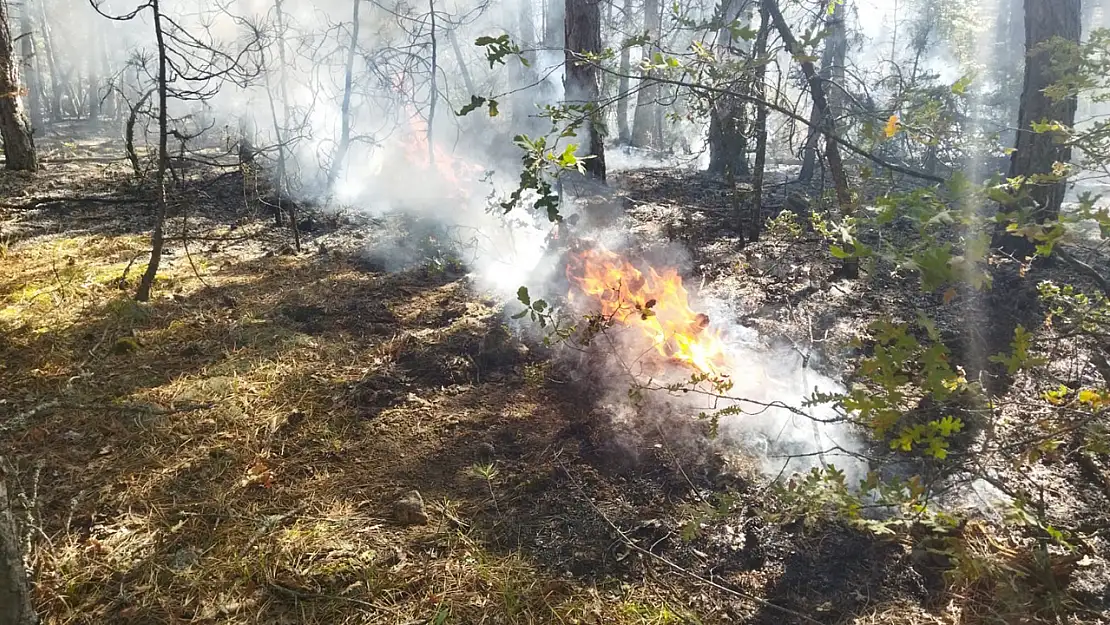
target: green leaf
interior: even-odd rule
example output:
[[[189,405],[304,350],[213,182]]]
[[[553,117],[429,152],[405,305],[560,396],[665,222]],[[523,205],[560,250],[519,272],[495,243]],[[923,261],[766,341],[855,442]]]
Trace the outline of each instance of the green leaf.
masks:
[[[482,106],[488,101],[484,98],[473,94],[469,103],[462,107],[456,114],[458,116],[464,116],[472,112]],[[491,102],[491,106],[496,106],[496,102]]]
[[[517,292],[517,298],[522,304],[526,306],[530,306],[531,302],[529,292],[527,286],[521,286]]]

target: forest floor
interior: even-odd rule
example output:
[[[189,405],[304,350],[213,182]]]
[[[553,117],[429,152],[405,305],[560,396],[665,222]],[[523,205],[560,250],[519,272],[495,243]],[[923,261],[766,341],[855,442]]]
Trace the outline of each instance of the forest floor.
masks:
[[[908,540],[877,537],[839,523],[772,522],[765,513],[777,504],[757,473],[740,459],[723,467],[687,456],[660,433],[643,432],[631,450],[590,396],[566,380],[541,347],[521,341],[502,324],[506,305],[482,295],[455,266],[420,261],[387,273],[360,252],[380,237],[404,238],[411,222],[397,218],[322,217],[306,225],[304,252],[292,250],[290,231],[276,228],[244,195],[242,177],[234,171],[172,193],[171,250],[158,274],[153,302],[131,300],[147,251],[153,204],[137,196],[127,164],[108,143],[78,142],[34,177],[0,174],[0,440],[26,539],[38,606],[46,623],[541,623],[618,624],[711,623],[923,623],[988,621],[978,597],[953,593]],[[900,314],[922,304],[915,285],[885,279],[832,283],[821,241],[790,241],[772,234],[742,249],[726,232],[728,199],[687,172],[631,171],[615,177],[635,234],[676,239],[689,247],[707,293],[734,303],[741,320],[772,338],[840,345],[881,313]],[[1097,622],[1110,604],[1106,541],[1075,580],[1079,622]],[[1054,468],[1081,520],[1107,523],[1110,495],[1064,466]],[[724,484],[741,498],[730,514],[708,519],[683,536]],[[846,367],[850,353],[826,348],[822,359],[829,370]],[[189,246],[181,246],[187,216]]]

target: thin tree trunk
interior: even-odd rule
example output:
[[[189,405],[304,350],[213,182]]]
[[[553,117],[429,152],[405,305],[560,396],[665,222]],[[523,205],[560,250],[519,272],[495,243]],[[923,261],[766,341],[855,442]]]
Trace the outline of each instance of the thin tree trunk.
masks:
[[[4,625],[35,625],[39,622],[31,601],[31,594],[23,561],[21,545],[7,494],[4,471],[0,469],[0,622]],[[0,456],[0,464],[4,461]]]
[[[23,105],[22,92],[9,24],[8,6],[6,0],[0,0],[0,135],[2,139],[7,169],[21,171],[35,171],[39,167],[30,123]]]
[[[274,119],[275,133],[279,146],[279,160],[278,164],[275,221],[277,226],[282,226],[282,201],[289,193],[287,157],[288,148],[285,133],[289,126],[291,116],[288,92],[288,82],[287,63],[285,46],[286,36],[283,0],[275,0],[275,13],[278,36],[279,80],[280,94],[282,106],[282,119],[279,125],[271,94],[270,100],[271,112]],[[299,252],[301,248],[299,228],[296,211],[296,203],[291,201],[289,205],[290,220],[294,235],[295,248]]]
[[[804,51],[798,43],[785,20],[775,0],[761,0],[785,45],[787,50],[799,63],[810,87],[813,102],[822,120],[821,127],[826,139],[826,157],[834,183],[839,206],[842,215],[849,215],[853,212],[851,195],[847,177],[840,154],[838,143],[835,139],[836,133],[836,122],[829,109],[829,105],[821,79],[816,70],[813,63],[804,56]]]
[[[640,87],[637,94],[637,102],[634,114],[631,143],[635,147],[644,148],[659,147],[652,145],[654,120],[654,110],[657,106],[658,92],[658,85],[653,83],[654,71],[641,72]],[[650,42],[642,46],[644,59],[650,62],[658,48],[658,41],[660,34],[660,0],[645,0],[644,6],[645,24],[645,29]]]
[[[435,163],[434,134],[434,126],[438,95],[437,83],[438,61],[438,43],[436,31],[436,15],[435,0],[428,0],[429,5],[430,27],[430,78],[429,111],[426,129],[426,139],[429,164],[434,167]]]
[[[51,30],[48,23],[45,2],[39,1],[43,46],[50,76],[51,93],[50,116],[52,122],[58,122],[62,117],[62,110],[61,103],[62,89],[60,81],[60,75],[55,56]]]
[[[457,62],[462,80],[468,95],[473,95],[478,93],[477,88],[467,67],[467,64],[457,38],[456,31],[453,29],[447,32],[448,39]]]
[[[753,95],[761,102],[756,105],[757,115],[755,124],[756,142],[756,151],[752,183],[753,191],[751,215],[750,241],[758,241],[762,226],[762,205],[767,143],[767,127],[768,109],[764,103],[766,95],[766,64],[767,44],[770,28],[768,12],[764,6],[760,9],[760,27],[755,44],[754,54],[755,68],[753,82]]]
[[[343,99],[341,107],[341,135],[328,177],[327,186],[328,192],[332,193],[344,164],[350,144],[351,120],[351,106],[353,82],[353,74],[360,27],[360,10],[361,0],[353,0],[353,13],[351,39],[349,44],[345,68],[344,89]]]
[[[838,104],[842,98],[837,90],[842,87],[847,46],[846,27],[844,16],[847,9],[845,5],[832,4],[832,13],[827,15],[826,25],[829,31],[822,53],[820,76],[822,83],[834,84],[833,91],[829,93],[829,111],[834,117],[838,115],[841,108]],[[803,163],[799,178],[802,183],[810,183],[816,170],[819,133],[813,127],[820,125],[822,110],[814,103],[811,113],[811,122],[815,125],[809,129],[805,146],[803,150]]]
[[[623,145],[627,145],[631,139],[631,133],[628,120],[629,96],[630,54],[631,48],[626,42],[622,42],[619,68],[618,99],[616,106],[616,113],[618,129],[618,142]],[[628,31],[631,24],[632,0],[625,0],[622,13],[623,17],[624,30]]]
[[[1031,127],[1048,119],[1069,127],[1074,126],[1078,100],[1074,96],[1055,101],[1043,91],[1063,77],[1064,71],[1053,71],[1049,50],[1038,49],[1039,44],[1057,37],[1078,44],[1081,31],[1081,0],[1025,0],[1026,57],[1024,85],[1019,112],[1018,134],[1010,165],[1010,178],[1043,175],[1051,176],[1055,163],[1067,163],[1071,157],[1071,148],[1052,132],[1036,133]],[[1058,217],[1067,186],[1066,180],[1026,183],[1035,218],[1039,224]],[[995,235],[995,244],[1005,251],[1018,257],[1030,256],[1034,251],[1033,242],[1007,234],[1003,223]]]
[[[34,29],[31,11],[31,0],[24,0],[21,16],[22,41],[21,41],[23,73],[24,81],[27,88],[27,107],[33,133],[40,131],[43,126],[39,77],[35,62],[35,41],[33,33]]]
[[[137,301],[149,301],[152,287],[158,270],[164,246],[164,228],[167,212],[167,203],[165,181],[168,164],[168,112],[167,53],[162,24],[162,15],[160,11],[159,0],[149,0],[153,18],[158,58],[157,92],[158,96],[158,131],[159,137],[156,181],[159,193],[158,198],[156,219],[152,237],[152,245],[151,258],[141,279],[136,295]]]

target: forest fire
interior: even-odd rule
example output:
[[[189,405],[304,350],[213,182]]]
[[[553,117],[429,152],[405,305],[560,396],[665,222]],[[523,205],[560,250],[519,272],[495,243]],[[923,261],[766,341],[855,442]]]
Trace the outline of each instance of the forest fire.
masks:
[[[615,324],[639,330],[657,355],[670,362],[679,362],[701,373],[717,377],[725,375],[727,360],[723,342],[717,332],[709,328],[710,319],[706,314],[694,312],[689,306],[688,294],[676,269],[667,267],[661,271],[648,267],[646,275],[624,257],[602,248],[593,248],[574,255],[567,267],[568,279],[580,289],[569,294],[572,301],[583,295],[592,299],[591,304],[597,305],[602,319]]]

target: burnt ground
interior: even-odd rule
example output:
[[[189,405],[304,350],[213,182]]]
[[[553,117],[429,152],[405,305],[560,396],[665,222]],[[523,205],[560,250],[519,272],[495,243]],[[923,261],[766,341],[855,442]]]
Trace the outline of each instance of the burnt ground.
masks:
[[[368,245],[412,233],[412,221],[332,215],[306,222],[302,253],[247,193],[241,173],[200,172],[173,195],[175,239],[149,305],[128,298],[140,272],[153,205],[135,186],[113,146],[96,142],[70,149],[33,178],[3,173],[0,370],[0,438],[26,537],[37,603],[46,623],[902,623],[990,621],[976,595],[952,593],[910,537],[878,537],[833,521],[811,524],[773,517],[780,503],[743,457],[723,459],[710,444],[681,445],[665,432],[697,430],[687,417],[673,416],[667,429],[616,420],[538,344],[523,340],[503,323],[517,309],[481,295],[454,263],[415,252],[402,266],[387,266],[363,253]],[[673,171],[633,171],[615,180],[632,232],[675,240],[688,247],[705,292],[735,304],[740,320],[772,336],[818,346],[826,371],[846,370],[853,354],[841,347],[879,314],[902,315],[929,299],[908,280],[833,281],[821,241],[768,236],[745,248],[728,235],[728,197],[699,176]],[[1106,524],[1107,496],[1067,461],[1047,468],[1071,517]],[[1079,621],[1096,622],[1106,602],[1106,544],[1092,537],[1096,555],[1078,574]],[[421,494],[427,519],[398,513],[397,501],[414,488]],[[737,498],[726,515],[704,514],[726,492]]]

